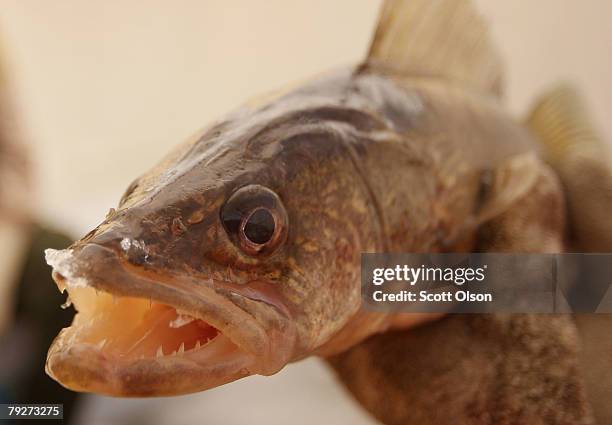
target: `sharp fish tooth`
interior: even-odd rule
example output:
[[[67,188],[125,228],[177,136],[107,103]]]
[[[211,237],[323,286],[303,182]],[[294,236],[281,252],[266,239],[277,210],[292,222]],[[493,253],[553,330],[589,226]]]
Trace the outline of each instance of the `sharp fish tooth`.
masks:
[[[179,354],[183,354],[184,352],[184,341],[179,347],[178,352]]]
[[[71,302],[70,296],[68,296],[65,302],[59,306],[63,309],[66,309],[70,307],[72,304],[72,300]]]
[[[172,356],[176,356],[177,352],[176,350],[172,352]]]
[[[117,305],[118,301],[117,297],[114,295],[112,295],[112,300],[114,305]]]
[[[103,340],[96,344],[98,349],[101,350],[105,345],[107,341],[106,337],[104,340],[103,338]]]
[[[163,357],[164,355],[163,350],[161,345],[160,345],[157,350],[156,355],[156,357]]]
[[[200,342],[199,339],[196,343],[194,350],[195,349],[199,349],[200,347]]]

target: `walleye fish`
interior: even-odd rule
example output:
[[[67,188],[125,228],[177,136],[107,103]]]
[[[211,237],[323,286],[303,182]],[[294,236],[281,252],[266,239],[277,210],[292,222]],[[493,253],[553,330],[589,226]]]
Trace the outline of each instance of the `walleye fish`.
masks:
[[[483,23],[468,1],[386,1],[367,59],[357,67],[329,73],[295,89],[240,108],[171,153],[163,162],[131,184],[119,203],[94,230],[65,250],[46,252],[59,290],[66,290],[77,312],[72,326],[61,331],[49,350],[46,367],[48,374],[69,389],[121,396],[155,396],[180,394],[208,389],[252,374],[272,375],[289,363],[313,355],[334,356],[361,345],[366,338],[386,331],[407,329],[438,317],[430,314],[375,313],[362,310],[360,290],[360,252],[463,252],[477,250],[552,252],[561,251],[564,222],[563,198],[556,176],[539,156],[537,142],[527,127],[510,117],[501,104],[502,79],[500,62]],[[375,410],[345,376],[339,374],[368,409]],[[522,216],[507,218],[507,214],[519,205]],[[340,359],[331,361],[341,371]]]

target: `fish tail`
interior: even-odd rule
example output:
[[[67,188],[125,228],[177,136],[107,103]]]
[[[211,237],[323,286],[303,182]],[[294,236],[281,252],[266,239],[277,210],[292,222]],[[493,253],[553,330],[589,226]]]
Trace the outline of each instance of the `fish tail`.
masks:
[[[500,96],[502,91],[502,68],[499,56],[491,41],[487,25],[469,0],[385,0],[382,7],[376,31],[365,64],[365,68],[375,68],[401,77],[414,75],[445,78],[478,90]]]

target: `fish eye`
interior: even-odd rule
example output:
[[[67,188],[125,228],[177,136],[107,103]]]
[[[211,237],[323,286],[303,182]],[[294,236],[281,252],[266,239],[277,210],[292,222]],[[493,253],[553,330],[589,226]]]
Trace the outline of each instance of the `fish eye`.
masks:
[[[221,220],[226,231],[232,242],[246,254],[252,256],[265,256],[275,252],[278,247],[282,245],[287,236],[287,214],[279,197],[272,190],[260,185],[249,185],[241,188],[230,196],[221,210]]]
[[[243,226],[242,233],[248,241],[254,244],[264,244],[271,240],[274,234],[275,226],[275,221],[271,212],[264,208],[258,208],[251,213],[243,222]]]

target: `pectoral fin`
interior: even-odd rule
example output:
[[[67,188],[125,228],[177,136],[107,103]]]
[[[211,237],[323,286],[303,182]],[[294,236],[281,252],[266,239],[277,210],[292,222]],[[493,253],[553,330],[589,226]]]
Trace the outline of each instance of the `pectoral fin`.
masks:
[[[543,156],[560,177],[567,200],[571,249],[579,251],[596,252],[612,252],[612,221],[610,213],[612,209],[612,153],[593,126],[582,100],[577,91],[569,86],[560,86],[541,97],[528,117],[527,124],[540,141]]]

